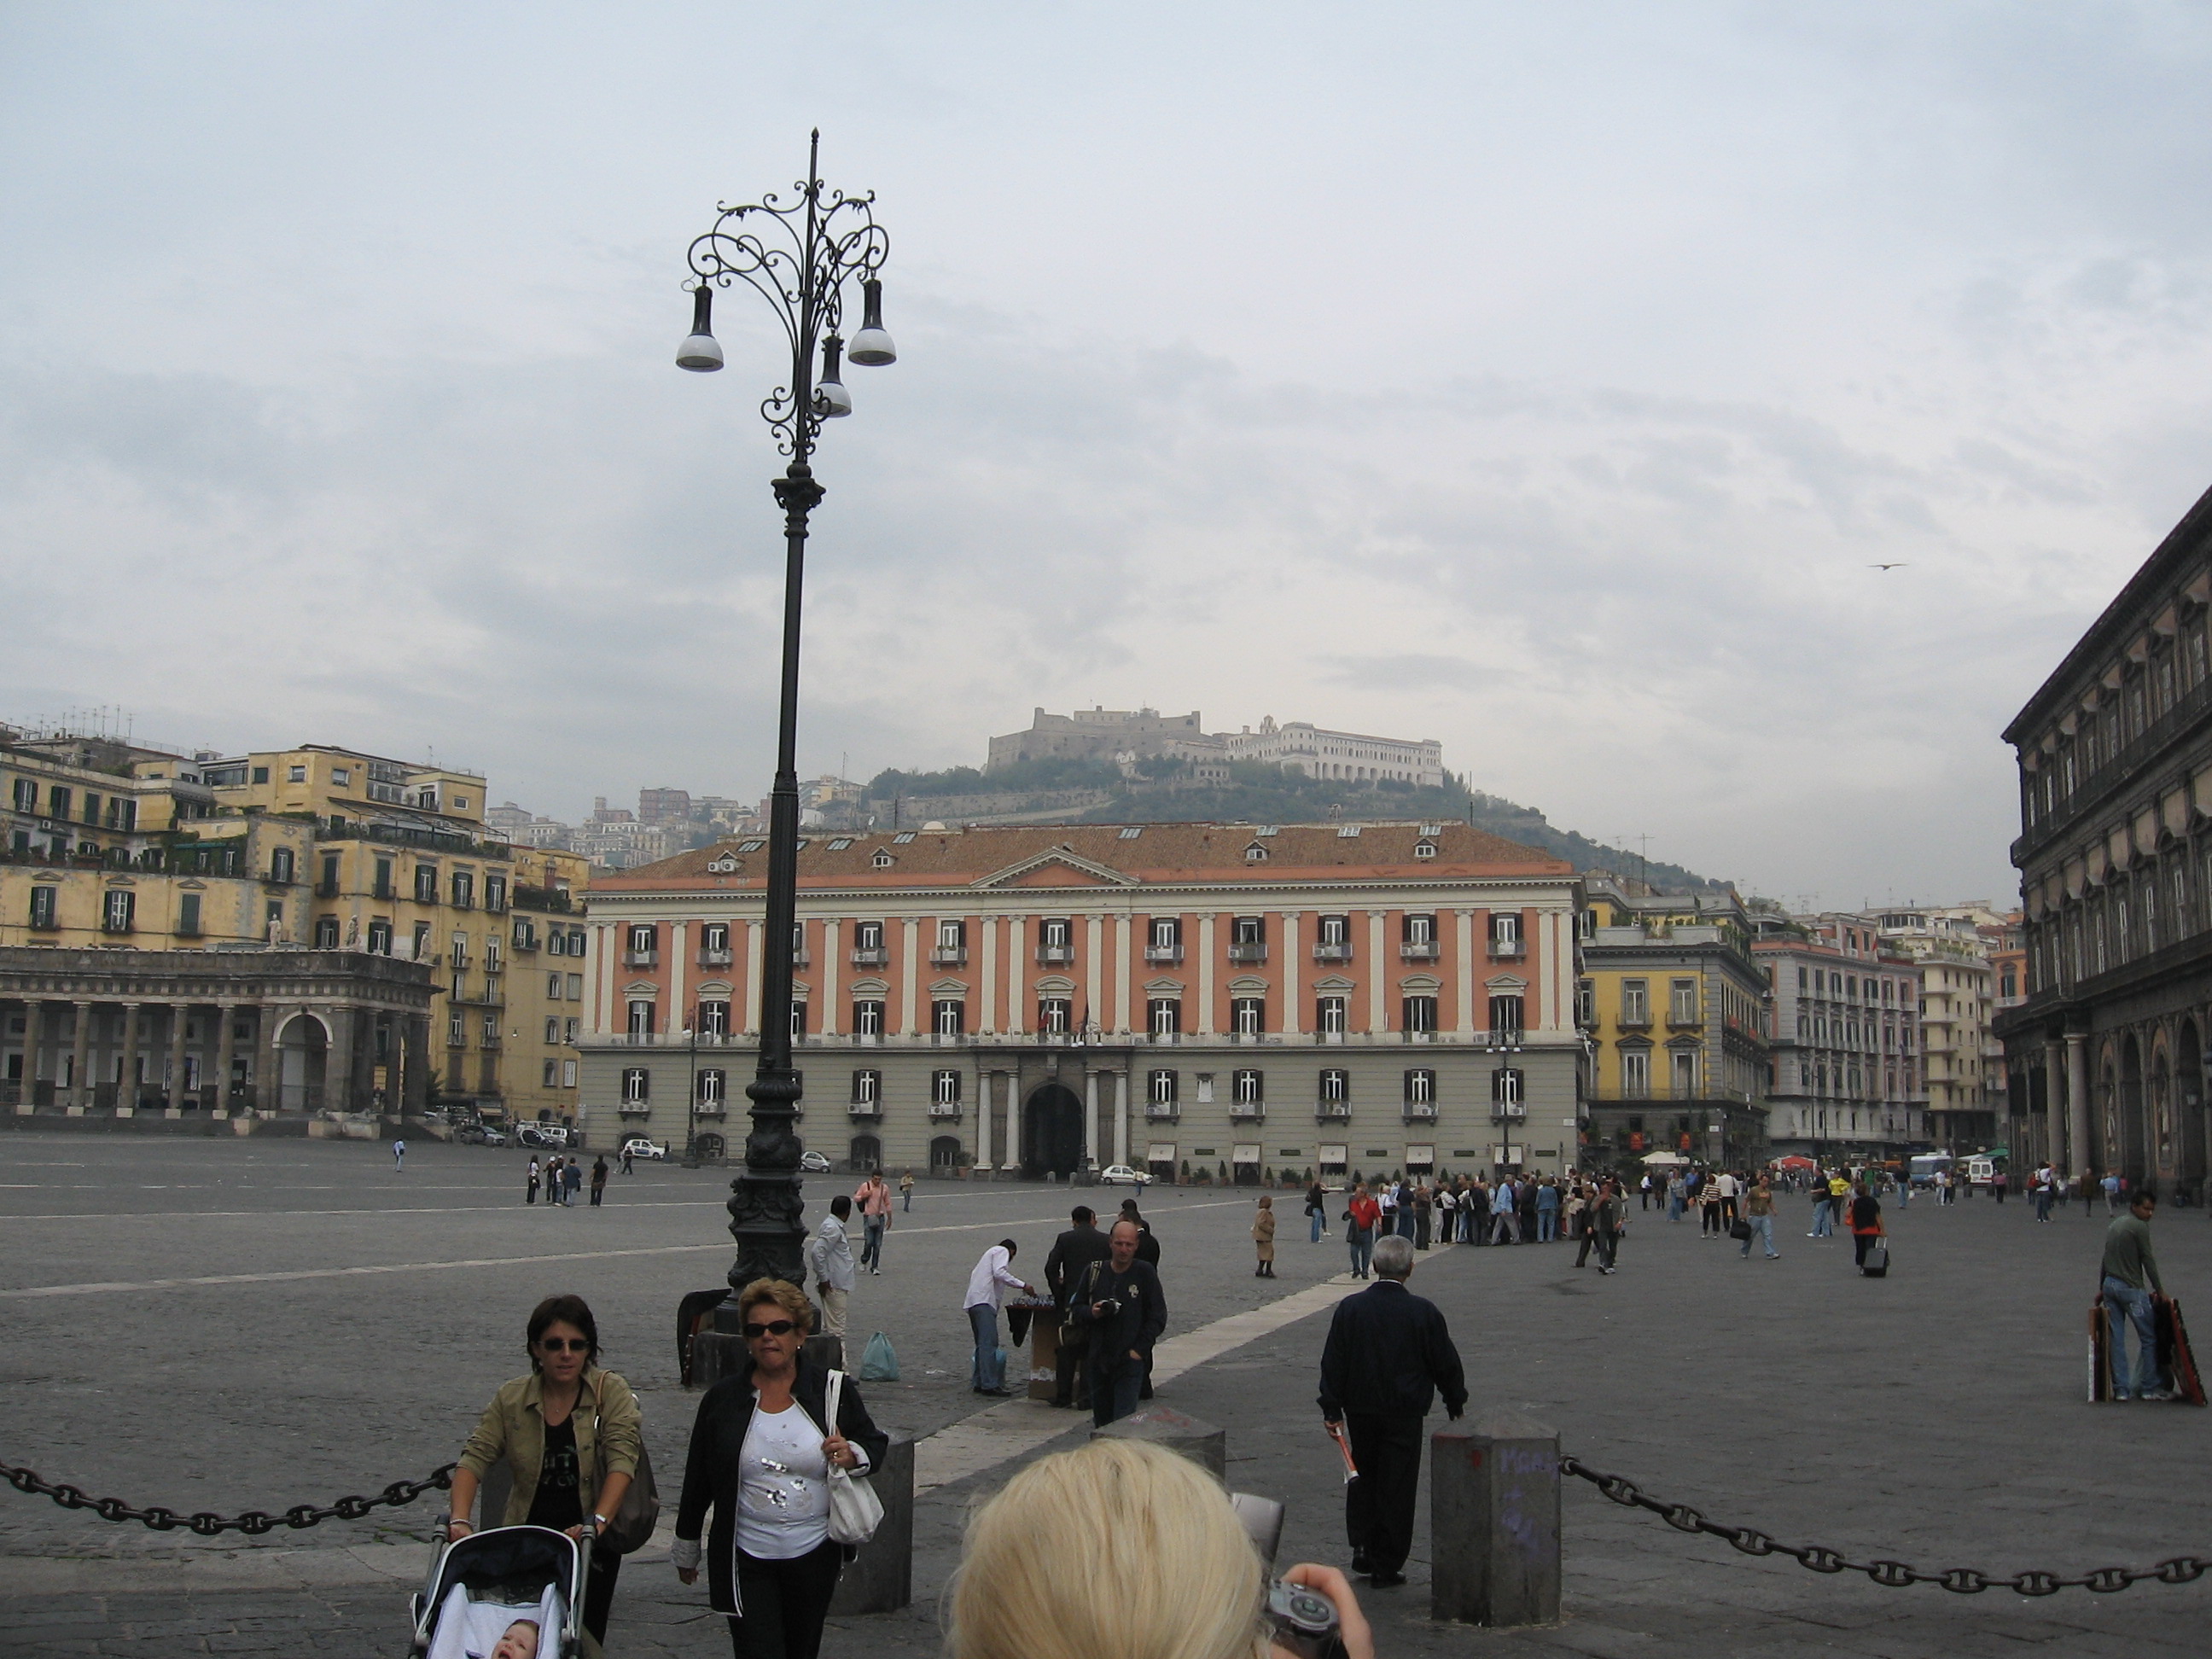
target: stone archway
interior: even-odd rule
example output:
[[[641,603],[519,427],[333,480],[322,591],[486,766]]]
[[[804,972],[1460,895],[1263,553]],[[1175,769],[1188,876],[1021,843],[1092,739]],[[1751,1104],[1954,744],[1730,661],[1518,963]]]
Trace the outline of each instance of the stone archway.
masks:
[[[872,1134],[860,1134],[852,1138],[848,1152],[848,1162],[854,1173],[879,1173],[883,1166],[882,1146],[879,1138]]]
[[[2202,1042],[2194,1019],[2183,1021],[2177,1042],[2173,1082],[2178,1131],[2178,1158],[2176,1170],[2180,1195],[2191,1202],[2202,1203],[2206,1174],[2207,1146]]]
[[[960,1166],[965,1157],[961,1143],[957,1137],[946,1135],[933,1138],[928,1146],[929,1164],[932,1173],[941,1176],[950,1176]]]
[[[2145,1115],[2143,1056],[2142,1044],[2132,1032],[2121,1041],[2118,1083],[2118,1167],[2132,1190],[2139,1188],[2149,1172]]]
[[[1048,1174],[1065,1178],[1080,1168],[1084,1152],[1082,1101],[1072,1091],[1055,1082],[1043,1085],[1031,1094],[1023,1111],[1021,1164],[1024,1176],[1034,1179]]]
[[[2146,1086],[2146,1126],[2148,1139],[2148,1172],[2161,1179],[2171,1178],[2178,1164],[2178,1146],[2170,1052],[2165,1033],[2161,1030],[2153,1038]]]
[[[288,1021],[278,1034],[276,1054],[278,1075],[277,1110],[310,1113],[323,1108],[331,1036],[318,1016],[301,1012]]]

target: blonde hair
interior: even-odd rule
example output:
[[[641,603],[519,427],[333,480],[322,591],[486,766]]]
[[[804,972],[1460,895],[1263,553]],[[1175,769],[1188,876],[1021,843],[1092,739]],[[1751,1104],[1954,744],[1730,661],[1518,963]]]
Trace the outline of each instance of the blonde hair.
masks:
[[[1109,1437],[1042,1459],[1021,1473],[971,1517],[951,1594],[947,1653],[954,1659],[1261,1659],[1267,1649],[1261,1616],[1262,1564],[1218,1483],[1191,1461],[1156,1446]]]
[[[812,1307],[802,1288],[787,1280],[763,1278],[750,1282],[738,1295],[741,1318],[760,1302],[772,1302],[790,1316],[801,1334],[811,1331],[814,1316]]]

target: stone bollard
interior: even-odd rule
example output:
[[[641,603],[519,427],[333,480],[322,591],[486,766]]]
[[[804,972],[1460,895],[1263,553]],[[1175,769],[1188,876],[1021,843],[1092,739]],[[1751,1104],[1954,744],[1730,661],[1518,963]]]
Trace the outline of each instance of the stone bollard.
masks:
[[[1559,1454],[1557,1431],[1517,1413],[1499,1408],[1450,1425],[1431,1436],[1431,1618],[1496,1627],[1551,1625],[1559,1620],[1561,1588]]]
[[[1143,1441],[1164,1447],[1199,1462],[1218,1480],[1225,1480],[1225,1431],[1155,1402],[1141,1406],[1135,1413],[1101,1428],[1093,1427],[1091,1438],[1110,1437]]]
[[[915,1443],[909,1436],[892,1436],[884,1464],[868,1477],[885,1511],[874,1536],[858,1551],[840,1577],[830,1609],[833,1616],[885,1613],[903,1608],[910,1603],[915,1514]]]

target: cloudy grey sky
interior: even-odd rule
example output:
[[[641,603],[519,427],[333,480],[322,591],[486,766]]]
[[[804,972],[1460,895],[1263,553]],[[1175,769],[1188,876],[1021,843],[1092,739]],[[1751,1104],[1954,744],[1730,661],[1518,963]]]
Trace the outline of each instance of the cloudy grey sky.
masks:
[[[2212,475],[2207,12],[2176,4],[1659,4],[568,5],[532,3],[0,7],[0,720],[119,703],[141,736],[235,749],[316,739],[478,766],[501,798],[568,817],[648,784],[753,793],[771,765],[779,526],[765,484],[777,463],[754,406],[779,373],[766,313],[724,305],[725,374],[679,374],[684,249],[716,204],[788,185],[818,122],[830,180],[879,192],[899,366],[850,376],[858,408],[821,456],[801,761],[808,770],[969,763],[1038,704],[1201,708],[1213,726],[1290,718],[1440,740],[1478,787],[1792,902],[2005,895],[2015,814],[2002,724]]]

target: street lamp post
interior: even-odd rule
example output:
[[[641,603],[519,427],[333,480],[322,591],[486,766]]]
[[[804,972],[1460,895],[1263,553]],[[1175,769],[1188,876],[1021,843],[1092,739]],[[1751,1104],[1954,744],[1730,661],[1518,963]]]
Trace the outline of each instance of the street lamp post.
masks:
[[[698,1167],[696,1147],[697,1089],[698,1076],[697,1060],[697,1031],[694,1026],[687,1025],[683,1029],[687,1039],[690,1056],[690,1078],[687,1094],[687,1132],[681,1166],[690,1170]]]
[[[850,360],[865,367],[890,364],[896,355],[881,324],[879,271],[888,255],[888,237],[872,219],[873,192],[854,197],[825,188],[818,176],[818,130],[811,136],[808,174],[791,202],[769,193],[759,204],[719,207],[714,226],[690,246],[687,289],[694,297],[693,331],[678,349],[678,366],[700,373],[720,369],[725,359],[710,323],[713,291],[743,281],[765,300],[784,328],[791,354],[789,380],[764,399],[760,409],[789,465],[771,487],[784,516],[786,563],[776,772],[771,793],[757,1067],[746,1091],[751,1103],[744,1166],[726,1205],[738,1253],[727,1277],[732,1293],[716,1312],[716,1331],[735,1339],[738,1325],[736,1293],[755,1278],[802,1279],[799,1143],[793,1128],[802,1085],[792,1064],[792,980],[799,820],[795,740],[805,548],[810,514],[823,496],[809,463],[823,421],[849,414],[853,404],[841,380],[842,308],[848,283],[860,283],[864,307],[863,327],[851,340]]]

